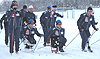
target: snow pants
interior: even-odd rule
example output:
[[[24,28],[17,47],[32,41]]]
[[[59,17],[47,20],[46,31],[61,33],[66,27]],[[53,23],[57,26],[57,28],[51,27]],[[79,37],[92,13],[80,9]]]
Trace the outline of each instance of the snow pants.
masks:
[[[5,32],[5,44],[8,44],[8,32],[9,34],[8,26],[8,22],[4,22]]]
[[[13,33],[13,29],[9,29],[10,37],[10,53],[13,53],[14,51],[14,41],[15,43],[15,50],[16,52],[19,51],[19,44],[20,32],[20,27],[16,29],[14,29],[14,36]]]
[[[67,42],[67,39],[63,37],[58,37],[60,38],[55,37],[51,37],[51,46],[55,48],[57,48],[58,45],[61,49],[64,45],[65,47],[65,43]]]
[[[88,39],[90,35],[90,34],[89,30],[85,30],[82,32],[80,32],[80,35],[82,39],[82,49],[84,50],[87,43]]]
[[[46,26],[42,26],[44,34],[44,42],[47,43],[51,40],[48,40],[48,39],[47,35],[46,35],[48,31],[48,27]]]

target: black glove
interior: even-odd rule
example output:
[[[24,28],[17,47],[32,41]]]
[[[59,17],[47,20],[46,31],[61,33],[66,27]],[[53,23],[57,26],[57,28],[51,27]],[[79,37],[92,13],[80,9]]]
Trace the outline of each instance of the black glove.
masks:
[[[100,30],[98,29],[100,28],[95,28],[96,31]]]
[[[95,22],[95,25],[99,24],[97,23],[99,22]]]
[[[44,26],[44,24],[40,24],[43,26]]]
[[[60,17],[63,18],[63,16]]]
[[[82,31],[83,33],[84,29],[79,29],[81,33]]]

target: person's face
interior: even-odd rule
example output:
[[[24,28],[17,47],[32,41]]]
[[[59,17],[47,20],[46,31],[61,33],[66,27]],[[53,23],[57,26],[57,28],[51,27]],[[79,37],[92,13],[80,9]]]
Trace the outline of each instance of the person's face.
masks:
[[[32,28],[33,26],[33,24],[29,24],[29,27]]]
[[[56,10],[52,10],[55,12],[56,12]]]
[[[87,12],[89,16],[93,13],[90,11]]]
[[[15,7],[17,9],[18,6],[14,5],[16,6],[13,6],[13,10]]]
[[[25,13],[27,9],[24,9]]]
[[[47,10],[50,11],[51,11],[51,7],[50,9]]]
[[[62,24],[61,23],[59,24],[55,25],[59,28],[61,28]]]
[[[29,8],[29,12],[33,13],[31,12],[33,12],[33,8]]]

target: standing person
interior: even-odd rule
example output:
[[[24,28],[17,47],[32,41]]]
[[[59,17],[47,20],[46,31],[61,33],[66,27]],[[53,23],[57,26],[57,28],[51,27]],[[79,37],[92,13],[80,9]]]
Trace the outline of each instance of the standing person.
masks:
[[[99,29],[95,27],[95,23],[94,16],[92,14],[93,9],[90,7],[88,7],[87,12],[80,15],[79,20],[78,18],[77,24],[80,34],[80,35],[82,39],[82,51],[86,52],[85,47],[87,43],[88,45],[88,49],[90,49],[88,38],[90,37],[90,34],[89,29],[92,24],[92,26],[97,32],[98,30]]]
[[[49,46],[50,41],[49,43],[48,40],[46,33],[48,32],[48,28],[50,20],[51,7],[52,6],[48,6],[47,9],[47,11],[43,12],[40,18],[40,23],[43,29],[44,35],[44,44],[43,44],[45,47],[47,42]]]
[[[52,11],[50,16],[51,18],[50,24],[49,28],[51,28],[55,27],[55,23],[58,16],[59,17],[63,18],[63,16],[58,13],[56,13],[57,7],[55,4],[53,7],[52,5]]]
[[[10,53],[12,54],[14,51],[14,41],[15,43],[15,47],[16,55],[18,53],[19,49],[19,42],[20,34],[20,30],[21,18],[20,11],[17,10],[18,5],[17,2],[18,1],[12,1],[11,7],[13,8],[8,11],[10,12],[7,12],[7,18],[9,18],[9,28],[10,42]]]
[[[23,5],[23,9],[20,10],[21,18],[21,26],[20,31],[22,32],[24,30],[22,30],[24,27],[25,26],[23,18],[25,17],[25,13],[27,12],[27,5]],[[22,38],[22,34],[21,33],[20,38]]]
[[[55,4],[53,7],[52,5],[52,9],[50,17],[51,18],[49,24],[48,22],[49,26],[48,24],[48,30],[50,30],[50,29],[55,27],[55,23],[58,16],[59,17],[63,18],[63,16],[58,13],[56,13],[57,7]],[[48,38],[48,42],[50,42],[50,35]]]
[[[33,6],[31,4],[28,8],[28,10],[25,14],[25,16],[23,20],[27,22],[23,22],[26,24],[24,25],[27,25],[29,20],[32,19],[34,20],[34,24],[36,25],[36,16],[33,12]]]
[[[65,35],[65,29],[61,27],[62,23],[61,20],[57,20],[56,22],[56,26],[54,28],[50,29],[47,36],[49,36],[50,34],[51,40],[51,45],[53,48],[57,48],[56,51],[59,51],[57,50],[58,48],[60,52],[64,52],[63,47],[63,45],[64,47],[67,40],[64,35]]]
[[[43,36],[43,35],[38,32],[36,27],[34,25],[34,20],[32,19],[30,19],[27,26],[25,26],[23,30],[23,35],[22,33],[23,37],[25,46],[26,44],[25,48],[29,49],[33,47],[34,44],[36,44],[36,41],[34,37],[35,34],[40,37]]]
[[[5,44],[8,45],[8,21],[7,16],[8,15],[4,14],[1,19],[0,21],[1,25],[1,29],[3,29],[2,23],[4,19],[4,23],[5,33]]]

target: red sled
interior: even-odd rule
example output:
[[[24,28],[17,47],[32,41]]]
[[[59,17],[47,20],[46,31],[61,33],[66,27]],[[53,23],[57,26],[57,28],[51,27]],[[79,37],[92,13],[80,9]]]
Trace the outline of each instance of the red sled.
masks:
[[[57,55],[58,50],[57,52],[57,48],[55,48],[51,47],[52,54],[54,51]]]

